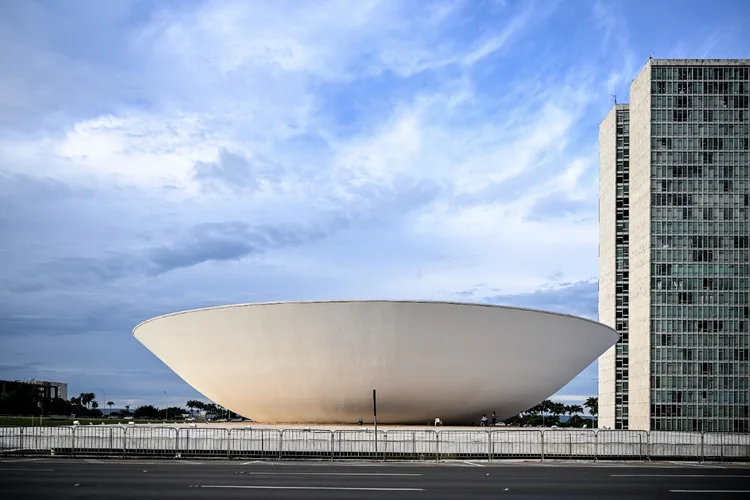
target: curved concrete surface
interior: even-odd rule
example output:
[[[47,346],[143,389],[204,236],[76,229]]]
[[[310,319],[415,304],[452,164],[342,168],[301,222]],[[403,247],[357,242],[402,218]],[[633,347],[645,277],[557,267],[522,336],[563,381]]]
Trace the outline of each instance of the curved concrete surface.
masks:
[[[555,393],[617,341],[618,336],[613,329],[590,320],[566,315],[510,307],[460,303],[401,301],[329,301],[249,304],[210,308],[165,315],[142,323],[133,330],[135,337],[187,382],[211,400],[233,411],[261,422],[280,423],[354,423],[359,418],[372,422],[372,389],[378,390],[378,423],[425,423],[439,417],[447,424],[478,421],[482,414],[496,411],[501,420],[518,413]]]

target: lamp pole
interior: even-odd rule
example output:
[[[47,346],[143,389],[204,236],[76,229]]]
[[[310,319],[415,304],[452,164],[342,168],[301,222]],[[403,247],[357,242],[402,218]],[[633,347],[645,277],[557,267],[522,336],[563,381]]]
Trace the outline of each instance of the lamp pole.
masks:
[[[374,427],[375,449],[375,457],[377,458],[378,449],[377,418],[377,408],[376,391],[377,390],[373,389],[373,407]]]
[[[103,395],[103,399],[102,404],[104,404],[106,408],[106,394],[104,390],[102,388],[101,391]]]
[[[165,420],[168,420],[168,401],[167,403],[168,396],[166,391],[164,391],[165,397]]]

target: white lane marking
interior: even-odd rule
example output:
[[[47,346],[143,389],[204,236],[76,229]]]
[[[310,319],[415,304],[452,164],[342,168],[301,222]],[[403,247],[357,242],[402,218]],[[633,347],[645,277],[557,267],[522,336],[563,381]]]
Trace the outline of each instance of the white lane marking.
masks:
[[[20,463],[36,461],[41,460],[38,458],[32,458],[28,459],[8,460],[0,460],[0,463]]]
[[[421,488],[397,488],[375,487],[337,487],[315,486],[300,486],[250,485],[197,485],[197,487],[202,488],[231,489],[267,489],[290,490],[323,490],[346,491],[397,491],[401,492],[412,491],[425,491]]]
[[[337,473],[333,472],[329,473],[325,472],[251,472],[241,472],[245,475],[291,475],[320,476],[422,476],[422,474],[414,473]]]
[[[675,493],[720,493],[724,494],[739,493],[750,493],[750,490],[669,490],[670,492]]]
[[[671,478],[741,478],[750,479],[750,475],[746,475],[702,474],[614,474],[609,477],[633,477],[646,478],[651,477],[658,478],[662,478],[666,477]]]
[[[38,468],[0,468],[0,471],[40,471],[51,472],[55,469]]]
[[[103,463],[99,460],[95,459],[85,459],[85,462],[90,463]]]
[[[201,462],[185,460],[178,460],[177,463],[191,465],[202,465],[203,463]]]
[[[246,462],[239,464],[242,465],[249,465],[253,464],[262,463],[261,461],[248,461],[250,462]]]
[[[462,463],[473,466],[480,467],[484,467],[484,465],[469,461],[462,461]]]

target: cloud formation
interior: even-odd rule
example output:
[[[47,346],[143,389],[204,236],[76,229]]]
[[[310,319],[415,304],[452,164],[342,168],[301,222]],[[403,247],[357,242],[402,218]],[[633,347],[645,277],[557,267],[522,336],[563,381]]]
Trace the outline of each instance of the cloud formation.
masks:
[[[548,2],[388,1],[265,2],[215,1],[157,3],[76,1],[4,2],[0,12],[0,94],[0,249],[5,270],[0,275],[0,377],[64,378],[78,391],[89,390],[95,376],[115,401],[159,403],[165,389],[177,404],[196,394],[134,340],[130,329],[150,316],[188,308],[249,301],[353,298],[463,300],[520,305],[595,317],[597,255],[597,125],[612,103],[611,93],[626,97],[629,81],[650,55],[680,53],[709,57],[747,57],[736,48],[750,46],[734,6],[717,4],[713,18],[662,16],[658,31],[649,24],[659,6],[627,7],[621,2],[568,3]],[[560,393],[569,397],[595,393],[591,368]],[[696,30],[706,35],[694,44],[679,34]],[[648,18],[629,14],[645,10],[652,13]]]

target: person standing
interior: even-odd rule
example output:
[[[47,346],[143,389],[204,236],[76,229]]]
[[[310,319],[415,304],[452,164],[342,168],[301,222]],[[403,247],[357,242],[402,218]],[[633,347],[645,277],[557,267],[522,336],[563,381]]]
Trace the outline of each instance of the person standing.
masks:
[[[495,411],[492,412],[491,424],[494,428],[496,426],[497,420],[497,416]]]

